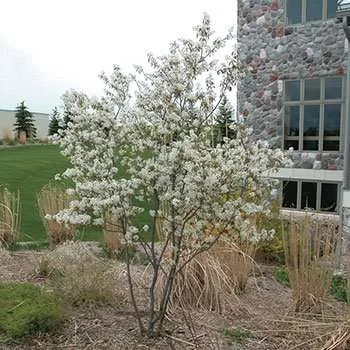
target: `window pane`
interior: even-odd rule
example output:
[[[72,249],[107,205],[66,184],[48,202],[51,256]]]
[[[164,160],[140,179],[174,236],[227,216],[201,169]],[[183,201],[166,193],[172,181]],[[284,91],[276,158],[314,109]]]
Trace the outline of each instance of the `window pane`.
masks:
[[[285,84],[285,97],[286,101],[296,101],[300,100],[300,80],[293,80],[289,81],[286,81]]]
[[[311,21],[320,20],[322,19],[323,1],[324,0],[306,0],[306,21]]]
[[[337,184],[333,184],[323,183],[321,185],[321,211],[335,212],[337,209],[337,197],[338,188]]]
[[[299,142],[296,140],[285,140],[284,145],[284,149],[287,150],[292,147],[294,150],[298,150],[299,148]]]
[[[320,100],[320,79],[312,79],[310,80],[305,80],[305,100]]]
[[[323,150],[328,151],[339,151],[339,141],[329,140],[324,140],[323,145]]]
[[[342,79],[340,78],[326,78],[325,81],[325,99],[340,99],[342,96]]]
[[[287,4],[286,9],[287,7],[287,18],[288,24],[302,23],[301,22],[302,4],[302,0],[286,0]]]
[[[317,141],[304,141],[303,144],[303,150],[316,151],[319,149],[319,142]]]
[[[301,209],[305,209],[308,208],[312,209],[316,209],[316,205],[317,187],[317,183],[309,182],[302,182],[301,206]]]
[[[340,132],[341,110],[341,105],[339,104],[328,104],[324,106],[324,136],[340,136]]]
[[[319,122],[320,106],[318,105],[306,105],[304,108],[304,136],[319,136]]]
[[[283,181],[283,199],[282,206],[286,208],[297,208],[297,182],[295,181]]]
[[[337,4],[337,0],[327,0],[327,18],[331,18],[336,17]]]
[[[299,114],[300,109],[299,106],[286,106],[285,109],[285,136],[299,136],[299,118],[300,112]]]

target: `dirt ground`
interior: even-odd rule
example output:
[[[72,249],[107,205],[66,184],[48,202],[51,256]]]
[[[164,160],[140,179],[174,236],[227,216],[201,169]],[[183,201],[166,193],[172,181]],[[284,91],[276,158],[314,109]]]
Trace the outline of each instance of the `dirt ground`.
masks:
[[[350,306],[331,299],[325,301],[322,315],[293,314],[293,303],[291,290],[277,282],[273,276],[274,266],[263,266],[259,275],[253,277],[249,280],[246,292],[237,299],[236,306],[231,310],[222,314],[197,310],[173,310],[166,322],[166,332],[163,338],[156,340],[150,340],[140,336],[132,309],[128,302],[119,307],[101,306],[82,306],[69,309],[64,326],[52,334],[27,338],[12,345],[0,346],[0,349],[18,350],[27,349],[152,349],[158,350],[169,349],[221,349],[260,350],[291,349],[313,350],[350,349],[350,345],[341,347],[326,347],[326,342],[335,343],[338,338],[348,336],[350,331],[350,322],[345,323],[350,317]],[[30,281],[36,283],[46,283],[45,278],[39,278],[35,272],[38,261],[43,252],[21,251],[11,253],[0,260],[0,280]],[[139,277],[143,274],[144,266],[135,266]],[[146,294],[145,290],[140,293],[141,297]],[[126,282],[122,287],[126,289]],[[144,306],[146,310],[146,300]]]

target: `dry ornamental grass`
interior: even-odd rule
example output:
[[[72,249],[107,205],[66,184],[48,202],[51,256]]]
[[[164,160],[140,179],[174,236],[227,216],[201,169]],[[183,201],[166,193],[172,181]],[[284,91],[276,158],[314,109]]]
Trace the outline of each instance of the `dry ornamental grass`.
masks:
[[[203,252],[195,257],[180,270],[176,275],[174,282],[174,287],[171,299],[171,305],[184,307],[205,309],[210,311],[223,312],[227,310],[231,310],[236,306],[239,299],[238,295],[244,292],[248,279],[255,267],[253,256],[255,249],[253,245],[245,244],[240,246],[232,242],[222,241],[207,251]],[[166,282],[166,276],[163,272],[157,288],[158,297],[160,297]],[[189,258],[184,255],[182,259],[184,261]]]
[[[19,193],[15,194],[12,193],[4,187],[0,187],[0,245],[8,246],[13,243],[15,243],[18,238],[19,232],[20,214],[20,210]]]
[[[68,208],[70,202],[74,199],[72,195],[67,194],[64,188],[54,186],[50,184],[43,187],[37,196],[39,210],[42,220],[47,232],[50,247],[54,247],[54,246],[67,240],[72,240],[75,229],[74,225],[70,225],[63,223],[59,223],[56,221],[51,219],[47,219],[45,215],[53,215],[66,208]]]
[[[117,217],[114,216],[106,213],[105,218],[103,241],[105,245],[107,252],[113,256],[118,254],[122,251],[123,245],[123,237],[121,228]]]
[[[322,299],[326,297],[330,288],[334,271],[336,266],[336,257],[338,238],[338,229],[335,223],[329,222],[323,222],[307,215],[302,219],[297,221],[292,220],[287,224],[283,234],[285,257],[290,282],[293,292],[296,312],[321,312],[322,303]]]
[[[73,305],[88,304],[119,304],[124,301],[125,297],[123,294],[118,292],[123,270],[122,265],[115,262],[112,264],[97,257],[91,247],[82,242],[65,241],[40,259],[36,274],[49,277],[53,281],[53,285],[65,299]]]

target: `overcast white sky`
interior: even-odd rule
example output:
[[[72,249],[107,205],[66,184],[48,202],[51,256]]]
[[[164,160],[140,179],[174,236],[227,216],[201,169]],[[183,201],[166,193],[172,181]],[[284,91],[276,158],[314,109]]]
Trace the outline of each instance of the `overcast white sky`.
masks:
[[[191,35],[192,27],[198,24],[204,11],[210,14],[216,33],[223,34],[236,23],[236,0],[80,0],[0,0],[0,109],[13,109],[23,99],[31,111],[50,113],[55,105],[60,105],[60,97],[65,90],[73,88],[98,96],[102,90],[102,85],[97,76],[102,70],[109,71],[114,63],[119,64],[124,70],[131,71],[133,64],[145,64],[147,51],[157,54],[166,53],[169,42],[179,37]]]

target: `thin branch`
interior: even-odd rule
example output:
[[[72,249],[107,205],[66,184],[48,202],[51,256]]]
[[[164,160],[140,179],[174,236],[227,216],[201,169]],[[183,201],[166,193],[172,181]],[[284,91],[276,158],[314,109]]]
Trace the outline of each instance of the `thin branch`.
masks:
[[[127,246],[125,250],[125,256],[127,271],[127,277],[129,288],[131,300],[133,306],[135,311],[135,316],[137,320],[141,334],[144,334],[145,332],[138,306],[136,300],[134,291],[134,287],[131,275],[131,271],[130,266],[131,264],[129,251],[129,247]],[[121,225],[123,230],[123,234],[125,238],[125,236],[127,231],[127,224],[125,218],[121,219]]]

